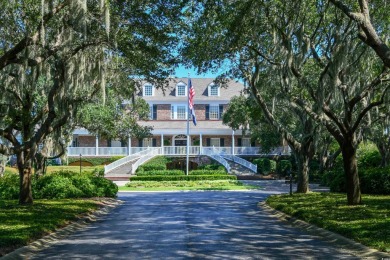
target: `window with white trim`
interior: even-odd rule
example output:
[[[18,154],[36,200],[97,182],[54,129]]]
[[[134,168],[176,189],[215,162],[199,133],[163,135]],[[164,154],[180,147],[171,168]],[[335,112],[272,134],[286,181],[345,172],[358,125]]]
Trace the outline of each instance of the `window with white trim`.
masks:
[[[219,106],[217,105],[210,105],[209,108],[209,119],[219,119]]]
[[[171,108],[171,119],[176,119],[183,120],[188,118],[186,118],[187,114],[187,106],[185,105],[172,105]]]
[[[143,141],[143,147],[152,147],[153,145],[153,139],[151,138],[144,138]]]
[[[249,138],[242,138],[242,146],[245,147],[250,147],[251,145],[251,139]]]
[[[153,104],[149,105],[149,119],[152,120],[153,120],[153,105],[151,105]]]
[[[186,106],[177,106],[177,119],[186,119]]]
[[[143,95],[144,96],[153,96],[153,94],[154,90],[152,85],[148,84],[146,84],[145,86],[144,84]]]
[[[210,138],[210,144],[211,146],[220,147],[220,138]]]
[[[176,96],[186,96],[186,85],[182,84],[180,84],[176,86]]]
[[[208,86],[208,96],[220,96],[220,89],[218,85],[212,84]]]

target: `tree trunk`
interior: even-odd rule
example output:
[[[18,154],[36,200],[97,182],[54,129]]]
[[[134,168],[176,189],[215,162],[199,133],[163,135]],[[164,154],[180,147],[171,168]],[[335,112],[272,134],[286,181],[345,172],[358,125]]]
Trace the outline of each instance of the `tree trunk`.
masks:
[[[346,176],[346,181],[347,197],[348,205],[356,205],[361,204],[361,195],[360,184],[359,180],[357,163],[356,154],[356,148],[353,141],[350,142],[346,142],[341,146],[343,158],[344,167],[344,171]]]
[[[32,162],[31,158],[28,157],[30,156],[25,156],[26,152],[22,152],[17,154],[17,163],[19,172],[20,182],[19,203],[20,205],[24,205],[33,204],[32,189],[31,180],[32,182]]]
[[[380,167],[387,167],[390,163],[390,152],[388,148],[385,143],[377,143],[377,147],[381,156],[381,163]]]
[[[310,160],[308,156],[304,154],[297,154],[296,157],[298,173],[297,193],[305,193],[309,192],[309,160]]]

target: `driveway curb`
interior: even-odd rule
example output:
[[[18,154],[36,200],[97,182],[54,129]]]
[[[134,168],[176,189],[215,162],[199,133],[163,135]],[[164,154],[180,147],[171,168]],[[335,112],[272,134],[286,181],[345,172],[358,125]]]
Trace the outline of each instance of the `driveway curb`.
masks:
[[[100,217],[105,215],[115,208],[123,203],[123,202],[117,199],[106,198],[102,200],[103,206],[95,211],[88,214],[75,221],[64,227],[54,231],[50,234],[43,237],[27,245],[17,249],[0,258],[5,260],[14,259],[29,259],[33,255],[45,248],[49,247],[54,244],[59,240],[64,238],[77,231],[83,229],[88,226],[92,222],[97,221]]]
[[[363,259],[377,259],[390,260],[390,254],[385,253],[368,247],[350,239],[338,234],[324,229],[308,223],[304,221],[290,216],[267,205],[265,201],[263,202],[259,202],[258,206],[270,214],[273,215],[282,221],[290,223],[292,226],[297,227],[304,230],[310,234],[316,235],[320,237],[327,242],[331,243],[335,246],[347,251]]]

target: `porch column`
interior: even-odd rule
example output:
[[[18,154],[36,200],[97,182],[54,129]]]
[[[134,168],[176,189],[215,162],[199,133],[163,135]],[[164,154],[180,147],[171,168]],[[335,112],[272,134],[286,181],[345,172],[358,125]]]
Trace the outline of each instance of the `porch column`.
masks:
[[[95,142],[95,154],[96,156],[99,155],[99,150],[98,152],[99,146],[99,139],[98,135],[96,135]]]
[[[131,153],[131,136],[129,136],[128,139],[128,155],[132,154]]]
[[[161,134],[161,153],[164,154],[164,136],[165,135]]]
[[[202,147],[202,133],[200,133],[200,144],[199,142],[200,150],[200,154],[203,154]]]
[[[232,134],[232,155],[236,154],[234,153],[235,147],[234,130],[233,129]]]

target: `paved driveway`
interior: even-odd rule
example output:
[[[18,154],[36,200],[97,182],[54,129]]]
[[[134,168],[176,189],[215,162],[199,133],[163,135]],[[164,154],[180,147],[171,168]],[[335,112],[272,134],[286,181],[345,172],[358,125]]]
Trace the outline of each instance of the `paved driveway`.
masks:
[[[349,253],[323,241],[319,238],[292,227],[257,207],[258,202],[263,200],[272,192],[272,186],[268,183],[269,187],[264,191],[218,192],[213,191],[203,192],[170,192],[136,193],[122,193],[118,196],[124,203],[105,216],[92,224],[32,256],[31,259],[336,259],[358,259]],[[286,187],[280,183],[276,183],[276,192],[283,192]]]

